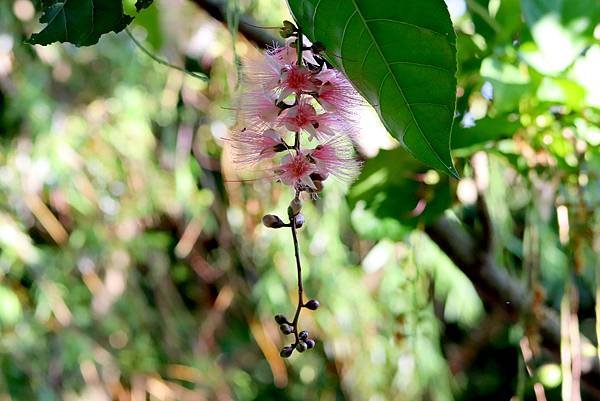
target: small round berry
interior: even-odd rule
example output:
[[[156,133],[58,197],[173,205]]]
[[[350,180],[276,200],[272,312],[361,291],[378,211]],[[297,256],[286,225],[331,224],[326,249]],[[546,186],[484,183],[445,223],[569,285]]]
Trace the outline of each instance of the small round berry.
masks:
[[[319,308],[320,304],[316,299],[311,299],[304,304],[304,307],[311,310],[315,310]]]
[[[315,341],[312,339],[306,339],[305,342],[307,349],[311,349],[315,347]]]
[[[296,215],[295,218],[295,224],[296,228],[300,228],[304,225],[305,221],[304,215],[300,213],[301,214]]]
[[[293,332],[293,328],[290,325],[286,324],[281,324],[279,327],[281,332],[286,335],[290,334]]]
[[[289,358],[292,354],[294,350],[295,349],[291,346],[286,346],[282,348],[280,352],[280,356],[284,358]]]
[[[276,314],[274,318],[276,322],[277,323],[281,325],[281,324],[285,324],[289,323],[287,319],[284,315],[278,314],[277,316]]]
[[[309,334],[308,331],[304,330],[299,333],[299,337],[301,340],[305,340],[307,339]]]
[[[266,214],[268,215],[263,216],[262,221],[265,226],[269,228],[280,228],[285,226],[285,224],[278,216],[270,214]]]
[[[306,344],[303,342],[298,342],[296,345],[296,350],[301,353],[307,350],[307,344]]]

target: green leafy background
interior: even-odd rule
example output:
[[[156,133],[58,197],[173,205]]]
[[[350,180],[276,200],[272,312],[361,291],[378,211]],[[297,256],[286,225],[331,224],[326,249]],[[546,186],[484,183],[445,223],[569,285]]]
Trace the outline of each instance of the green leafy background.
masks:
[[[496,312],[477,294],[478,282],[470,280],[421,230],[443,215],[475,236],[482,234],[472,196],[477,162],[483,160],[487,185],[482,189],[496,234],[492,259],[531,291],[543,289],[543,303],[558,312],[567,282],[574,281],[580,294],[578,320],[581,331],[590,341],[581,356],[590,362],[597,351],[596,307],[600,189],[600,46],[598,40],[598,3],[583,1],[479,0],[447,2],[456,35],[457,65],[456,115],[451,141],[459,182],[416,160],[401,148],[376,149],[386,135],[370,124],[361,147],[366,159],[363,175],[350,189],[329,180],[321,199],[305,203],[306,226],[299,232],[308,294],[322,301],[319,312],[302,317],[306,327],[319,341],[314,351],[284,362],[276,354],[284,342],[271,316],[293,309],[295,284],[291,240],[286,234],[259,226],[263,213],[284,213],[290,195],[284,188],[253,176],[238,176],[221,138],[235,128],[236,65],[230,32],[190,2],[159,1],[141,12],[129,27],[149,48],[172,62],[209,75],[206,83],[154,64],[122,34],[107,33],[94,47],[31,46],[23,42],[41,28],[31,2],[0,1],[0,399],[25,401],[119,399],[188,400],[506,400],[518,393],[523,400],[534,400],[533,383],[541,383],[547,400],[561,400],[562,369],[556,359],[542,357],[531,364],[532,377],[520,364],[522,334],[533,328],[525,315],[515,322]],[[255,17],[258,25],[276,26],[290,17],[282,1],[239,1],[239,10]],[[568,47],[545,45],[539,31],[567,33]],[[558,208],[570,218],[569,241],[561,236]],[[255,50],[239,36],[234,46],[242,59]],[[135,15],[135,1],[125,4],[128,14]],[[584,388],[582,399],[594,399]],[[576,275],[574,254],[581,265]],[[331,53],[333,62],[343,49]]]

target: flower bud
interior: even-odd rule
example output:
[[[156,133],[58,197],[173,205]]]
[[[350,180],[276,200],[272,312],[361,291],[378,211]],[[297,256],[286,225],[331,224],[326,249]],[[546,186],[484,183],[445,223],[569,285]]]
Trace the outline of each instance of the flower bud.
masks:
[[[281,332],[286,335],[288,335],[292,333],[293,331],[293,327],[287,324],[281,324],[279,327]]]
[[[295,216],[301,211],[302,207],[302,201],[298,198],[296,197],[291,201],[288,209],[288,213],[290,217]]]
[[[295,216],[295,224],[296,228],[300,228],[304,225],[305,221],[304,215],[300,213],[299,214]]]
[[[306,339],[305,342],[307,349],[311,349],[315,347],[315,341],[312,339]]]
[[[315,180],[313,181],[314,187],[311,191],[317,193],[322,192],[323,188],[324,188],[323,183],[323,182],[319,180]]]
[[[299,337],[301,340],[305,340],[307,339],[309,334],[308,331],[304,330],[299,333]]]
[[[271,228],[280,228],[285,226],[285,224],[279,217],[275,215],[268,214],[264,216],[263,215],[262,221],[265,226]]]
[[[284,315],[279,314],[274,317],[274,318],[276,322],[277,323],[281,325],[281,324],[285,324],[289,323],[287,319]]]
[[[294,34],[297,30],[296,26],[291,22],[286,20],[283,23],[283,27],[280,28],[280,34],[282,38],[288,38],[294,35]]]
[[[320,303],[315,299],[311,299],[304,304],[304,307],[311,310],[317,310],[320,305]]]
[[[328,178],[329,174],[325,172],[316,172],[309,175],[312,180],[320,181],[324,181]]]
[[[282,348],[280,352],[280,356],[284,358],[288,358],[292,355],[294,348],[291,346],[286,346]]]
[[[296,345],[296,350],[301,353],[307,350],[307,344],[306,344],[303,342],[298,342]]]

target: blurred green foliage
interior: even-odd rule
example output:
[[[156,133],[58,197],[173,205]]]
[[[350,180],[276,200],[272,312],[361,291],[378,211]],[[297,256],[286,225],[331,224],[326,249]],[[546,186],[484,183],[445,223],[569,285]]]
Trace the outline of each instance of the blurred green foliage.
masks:
[[[535,341],[535,318],[524,316],[514,325],[481,301],[476,287],[420,229],[444,213],[478,236],[480,231],[473,194],[485,197],[496,235],[494,258],[533,291],[543,288],[543,304],[559,310],[566,283],[574,282],[579,290],[579,326],[596,346],[594,307],[599,253],[600,146],[600,50],[597,2],[488,0],[449,1],[458,38],[459,92],[453,146],[462,182],[451,181],[414,161],[400,149],[386,150],[365,163],[364,173],[350,190],[332,181],[321,198],[305,205],[307,225],[299,232],[308,294],[323,304],[317,312],[302,316],[306,326],[318,340],[316,349],[285,362],[277,355],[283,340],[271,316],[293,309],[296,282],[291,241],[288,234],[259,225],[263,213],[283,213],[290,196],[281,186],[236,173],[223,139],[235,126],[236,67],[231,32],[190,3],[161,0],[142,12],[131,25],[133,33],[171,62],[210,75],[206,83],[152,62],[124,35],[108,34],[91,49],[68,45],[30,46],[23,43],[39,27],[30,0],[0,2],[0,399],[5,400],[378,400],[506,400],[516,393],[525,376],[524,398],[534,399],[532,382],[542,382],[548,400],[560,399],[561,367],[545,359],[528,380],[519,364],[523,334]],[[265,25],[276,25],[288,17],[282,0],[261,0],[235,3]],[[255,50],[240,37],[234,47],[242,58]],[[563,46],[551,46],[544,40],[559,37]]]

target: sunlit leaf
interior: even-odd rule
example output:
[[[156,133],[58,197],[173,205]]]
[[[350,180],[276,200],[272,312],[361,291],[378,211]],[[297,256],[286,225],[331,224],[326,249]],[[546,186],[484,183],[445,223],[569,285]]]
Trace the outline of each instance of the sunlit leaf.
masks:
[[[289,0],[290,8],[303,32],[313,41],[319,41],[325,45],[327,55],[333,64],[343,70],[356,87],[375,108],[387,129],[406,146],[413,155],[424,163],[453,175],[457,175],[451,158],[449,145],[455,107],[456,77],[456,38],[446,6],[442,0],[403,1],[387,0]]]

